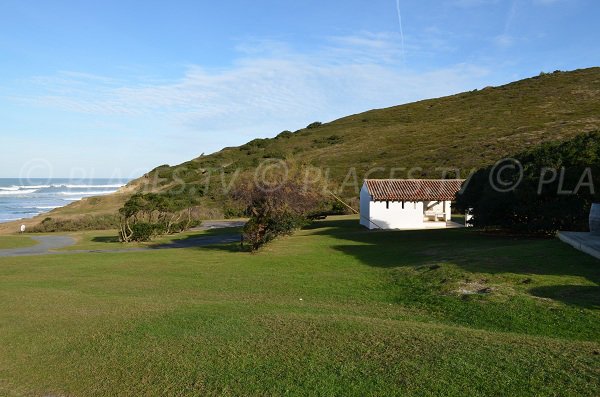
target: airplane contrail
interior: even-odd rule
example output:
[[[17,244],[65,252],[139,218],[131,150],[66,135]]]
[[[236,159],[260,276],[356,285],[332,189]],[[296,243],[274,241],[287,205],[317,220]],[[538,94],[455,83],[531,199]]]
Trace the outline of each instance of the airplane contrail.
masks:
[[[396,6],[399,25],[400,34],[401,38],[401,45],[402,59],[404,63],[406,61],[405,56],[405,51],[404,38],[402,21],[400,5],[400,0],[396,0]]]

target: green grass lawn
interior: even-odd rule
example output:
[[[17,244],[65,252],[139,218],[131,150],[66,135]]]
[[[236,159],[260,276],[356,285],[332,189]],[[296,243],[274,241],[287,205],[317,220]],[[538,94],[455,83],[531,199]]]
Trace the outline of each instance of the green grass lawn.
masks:
[[[148,242],[138,243],[120,243],[117,230],[87,231],[76,232],[67,234],[76,240],[76,244],[59,249],[58,251],[95,250],[116,250],[132,248],[151,247],[158,245],[171,243],[180,240],[209,235],[213,236],[224,234],[240,234],[241,228],[230,227],[232,228],[224,228],[195,231],[190,231],[169,235],[160,236],[155,238]]]
[[[23,248],[33,246],[37,244],[37,242],[28,237],[24,236],[0,236],[0,249],[4,249]]]
[[[31,396],[279,395],[402,396],[600,396],[600,262],[554,240],[531,240],[482,235],[466,229],[401,232],[369,232],[357,227],[354,218],[320,222],[288,238],[280,239],[257,254],[239,253],[237,245],[115,254],[78,254],[0,259],[0,395]]]

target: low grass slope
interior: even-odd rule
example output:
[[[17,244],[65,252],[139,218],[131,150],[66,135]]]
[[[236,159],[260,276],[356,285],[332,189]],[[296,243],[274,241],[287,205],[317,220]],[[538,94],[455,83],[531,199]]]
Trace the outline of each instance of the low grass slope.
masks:
[[[600,262],[556,240],[532,240],[484,235],[468,229],[406,232],[370,232],[360,228],[353,217],[317,222],[312,227],[277,241],[255,255],[237,251],[238,244],[123,254],[77,254],[0,259],[0,395],[26,396],[254,395],[437,396],[596,396],[600,394]]]

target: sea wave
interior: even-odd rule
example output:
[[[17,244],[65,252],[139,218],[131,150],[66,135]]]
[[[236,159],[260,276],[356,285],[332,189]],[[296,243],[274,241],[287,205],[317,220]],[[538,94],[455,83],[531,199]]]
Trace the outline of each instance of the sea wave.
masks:
[[[45,210],[52,209],[60,208],[62,206],[56,205],[58,206],[37,206],[33,208],[37,209],[41,209]]]
[[[95,184],[91,185],[79,184],[47,184],[43,185],[14,185],[7,187],[0,187],[0,190],[7,190],[14,191],[12,190],[31,189],[40,189],[59,188],[76,189],[103,188],[110,189],[120,188],[126,185],[124,184]]]
[[[6,190],[0,191],[0,195],[24,195],[34,193],[38,191],[40,189],[25,189],[21,190]]]
[[[21,186],[16,186],[20,189],[42,189],[49,188],[52,186],[50,185],[19,185]]]
[[[53,187],[63,187],[75,189],[94,188],[120,188],[126,185],[124,184],[116,184],[96,185],[78,185],[64,184],[66,185],[54,186],[53,184]]]

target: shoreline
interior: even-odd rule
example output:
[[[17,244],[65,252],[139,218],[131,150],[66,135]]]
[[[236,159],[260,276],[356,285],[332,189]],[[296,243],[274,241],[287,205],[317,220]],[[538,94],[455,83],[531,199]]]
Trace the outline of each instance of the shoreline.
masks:
[[[66,220],[80,217],[88,215],[101,215],[114,214],[117,209],[122,205],[123,197],[127,195],[126,184],[116,191],[107,194],[79,198],[79,200],[68,202],[65,205],[56,207],[40,213],[34,216],[5,222],[0,222],[0,235],[15,234],[19,234],[21,225],[25,225],[26,230],[38,224],[47,217],[59,217]]]

